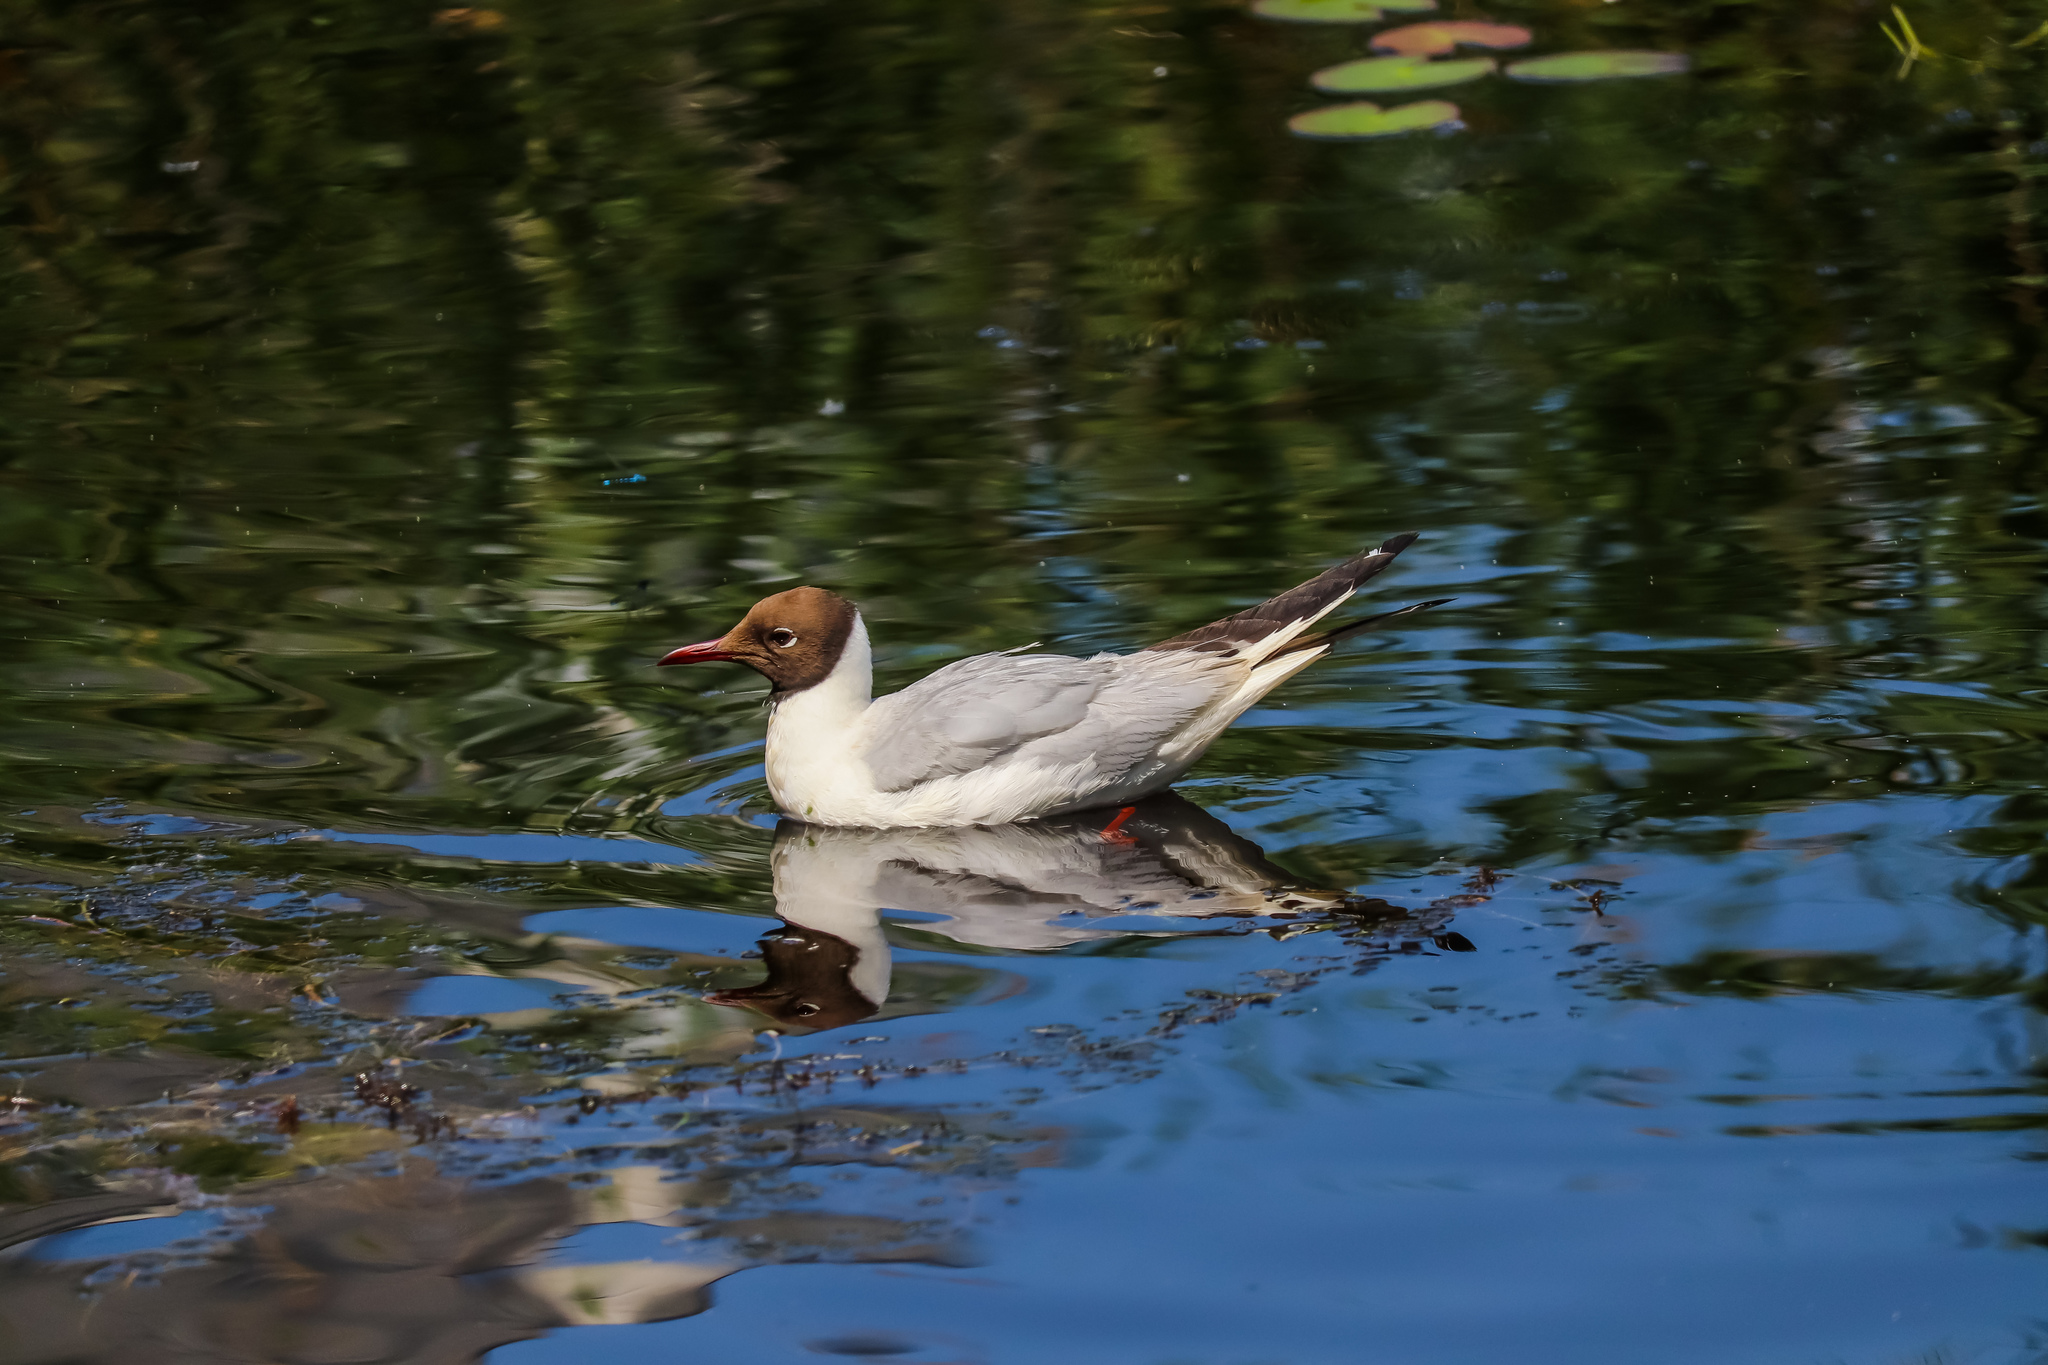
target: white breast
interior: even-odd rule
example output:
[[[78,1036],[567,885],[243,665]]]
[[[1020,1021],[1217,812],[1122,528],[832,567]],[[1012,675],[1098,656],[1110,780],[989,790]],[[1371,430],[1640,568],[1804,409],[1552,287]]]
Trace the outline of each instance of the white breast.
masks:
[[[767,735],[765,761],[768,786],[779,808],[792,816],[825,824],[861,824],[869,821],[839,818],[842,813],[863,806],[862,795],[874,795],[873,782],[855,752],[856,739],[872,693],[872,653],[864,622],[856,615],[851,632],[832,672],[819,684],[775,700]]]

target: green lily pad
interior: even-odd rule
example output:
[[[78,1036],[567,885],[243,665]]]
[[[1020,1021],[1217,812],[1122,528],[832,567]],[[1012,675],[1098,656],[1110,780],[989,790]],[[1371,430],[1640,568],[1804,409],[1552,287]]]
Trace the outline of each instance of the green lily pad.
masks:
[[[1386,30],[1373,38],[1372,47],[1377,51],[1413,57],[1444,55],[1463,45],[1500,49],[1524,46],[1533,39],[1530,30],[1518,26],[1469,21],[1426,21]]]
[[[1383,12],[1421,12],[1435,9],[1435,0],[1256,0],[1252,13],[1273,20],[1302,23],[1373,23],[1383,17]]]
[[[1354,60],[1316,72],[1311,79],[1316,89],[1328,93],[1386,93],[1446,86],[1475,79],[1492,71],[1496,65],[1490,57],[1437,62],[1405,55]]]
[[[1457,105],[1441,100],[1427,100],[1386,110],[1365,101],[1330,106],[1301,113],[1289,120],[1289,129],[1298,136],[1322,140],[1361,140],[1423,130],[1456,121],[1460,112]]]
[[[1680,73],[1690,68],[1689,58],[1683,54],[1651,51],[1607,50],[1555,54],[1513,63],[1506,68],[1505,74],[1513,79],[1535,82],[1563,83]]]

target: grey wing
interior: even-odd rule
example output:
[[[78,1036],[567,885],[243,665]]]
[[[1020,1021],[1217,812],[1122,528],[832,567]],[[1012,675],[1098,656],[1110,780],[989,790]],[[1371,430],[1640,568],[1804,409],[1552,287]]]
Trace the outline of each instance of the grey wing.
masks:
[[[1144,654],[1083,659],[1045,655],[985,655],[960,661],[873,705],[865,757],[878,788],[891,792],[1014,758],[1057,766],[1091,763],[1103,774],[1120,773],[1151,756],[1158,744],[1223,695],[1243,668],[1209,654]]]
[[[899,692],[875,701],[867,716],[868,736],[864,755],[878,789],[897,792],[931,779],[974,770],[1037,739],[1071,729],[1085,718],[1090,704],[1115,673],[1116,658],[1078,659],[1063,656],[994,654],[971,657],[947,666]]]

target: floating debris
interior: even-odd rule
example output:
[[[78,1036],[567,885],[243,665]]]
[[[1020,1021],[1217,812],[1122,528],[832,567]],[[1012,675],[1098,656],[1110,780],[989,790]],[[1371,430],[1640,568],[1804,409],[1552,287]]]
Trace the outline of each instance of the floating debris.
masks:
[[[1298,23],[1373,23],[1381,19],[1384,12],[1423,12],[1435,9],[1435,0],[1256,0],[1252,13],[1271,20]]]
[[[1376,51],[1414,57],[1446,55],[1460,45],[1502,49],[1526,46],[1532,39],[1531,31],[1519,26],[1469,21],[1427,21],[1387,30],[1373,37],[1372,46]]]
[[[357,1101],[366,1106],[384,1109],[388,1127],[395,1130],[402,1115],[411,1108],[420,1093],[417,1087],[378,1076],[373,1073],[358,1073],[354,1079],[354,1091]]]
[[[1289,120],[1290,131],[1301,137],[1324,140],[1362,140],[1418,131],[1456,123],[1461,115],[1458,106],[1443,100],[1429,100],[1385,110],[1372,103],[1363,101],[1325,107],[1298,114]]]
[[[1316,89],[1328,93],[1383,93],[1441,87],[1472,80],[1495,71],[1495,62],[1489,58],[1436,61],[1407,56],[1387,56],[1354,60],[1316,72],[1311,79]]]
[[[1512,63],[1504,71],[1511,79],[1543,83],[1565,83],[1682,73],[1690,68],[1690,59],[1684,54],[1650,51],[1611,50],[1559,53]]]

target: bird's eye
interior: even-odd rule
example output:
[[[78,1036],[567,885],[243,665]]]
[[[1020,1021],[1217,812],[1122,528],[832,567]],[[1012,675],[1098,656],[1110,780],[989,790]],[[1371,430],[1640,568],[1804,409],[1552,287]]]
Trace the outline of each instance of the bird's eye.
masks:
[[[771,643],[782,648],[787,648],[794,645],[797,641],[797,635],[792,631],[786,628],[777,628],[769,632],[768,637]]]
[[[796,1006],[792,1013],[799,1017],[809,1017],[821,1013],[821,1006],[811,1002],[803,1002]]]

